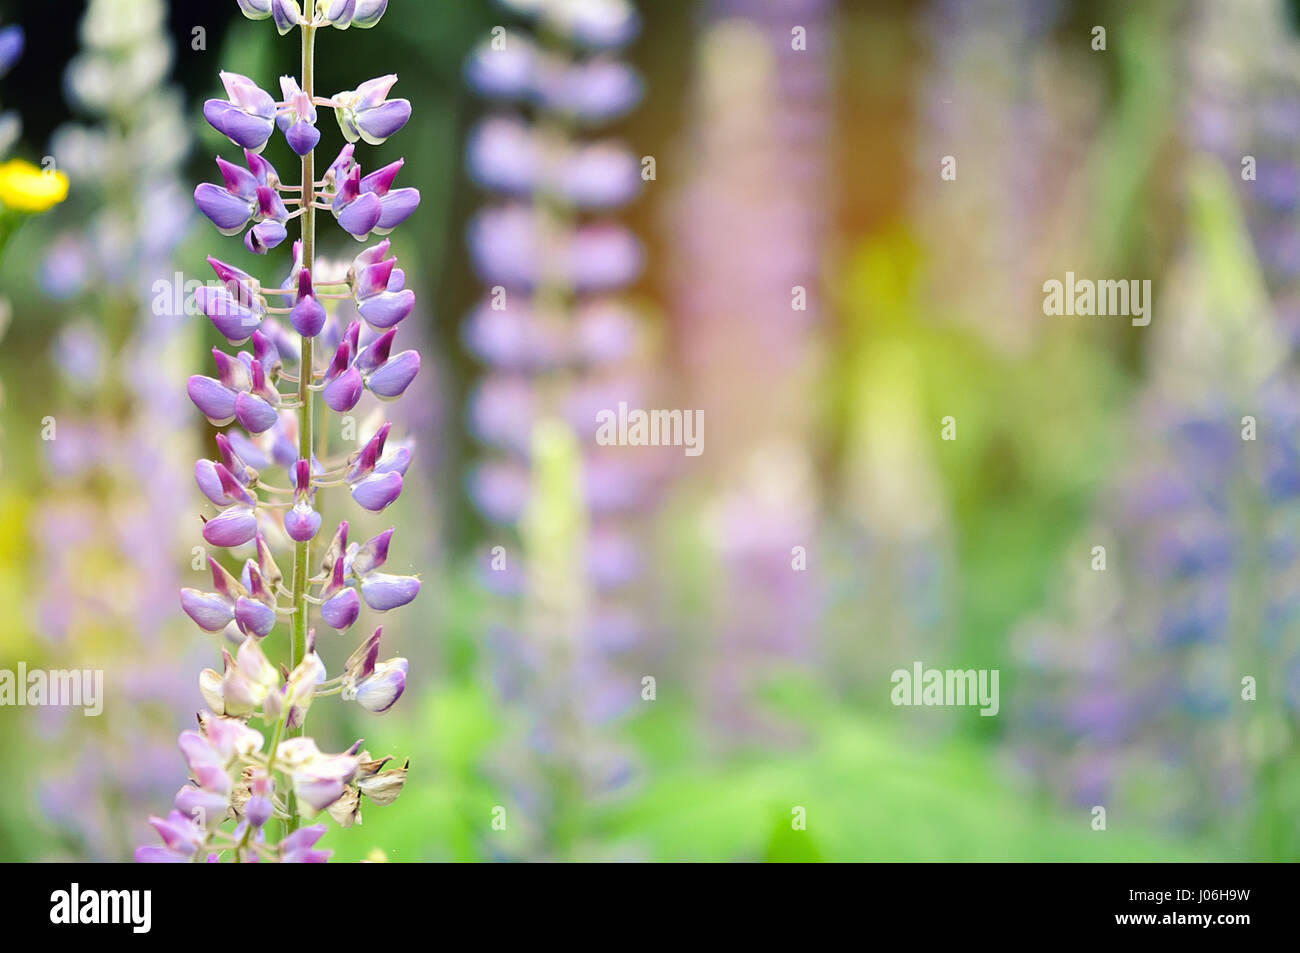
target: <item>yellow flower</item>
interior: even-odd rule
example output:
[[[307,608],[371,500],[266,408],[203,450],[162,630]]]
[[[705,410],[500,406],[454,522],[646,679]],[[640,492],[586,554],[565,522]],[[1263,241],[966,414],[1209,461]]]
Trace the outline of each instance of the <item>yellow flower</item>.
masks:
[[[13,159],[0,165],[0,206],[20,212],[37,213],[45,211],[64,200],[68,190],[68,179],[62,172],[55,170],[44,170],[24,160]]]

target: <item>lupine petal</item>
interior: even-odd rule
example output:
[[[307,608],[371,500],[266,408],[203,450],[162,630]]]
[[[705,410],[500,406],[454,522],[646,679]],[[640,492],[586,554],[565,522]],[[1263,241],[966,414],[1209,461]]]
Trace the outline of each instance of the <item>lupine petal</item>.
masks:
[[[271,15],[271,0],[237,0],[237,3],[244,16],[252,20],[259,20],[267,18]]]
[[[200,489],[215,505],[223,506],[229,503],[216,470],[216,464],[206,459],[201,459],[195,462],[195,480]]]
[[[253,202],[235,195],[221,187],[210,183],[202,183],[195,188],[194,199],[198,208],[219,230],[228,235],[236,233],[243,228],[252,217],[256,207]]]
[[[290,313],[290,322],[298,333],[305,337],[315,337],[324,326],[327,317],[325,309],[311,294],[296,301]]]
[[[235,397],[234,406],[235,416],[243,427],[254,434],[263,433],[275,425],[278,418],[277,411],[267,401],[255,395],[242,393]]]
[[[358,576],[363,576],[382,566],[386,562],[392,537],[395,531],[393,527],[373,537],[361,546],[352,558],[351,571]]]
[[[357,27],[366,29],[371,28],[377,24],[385,12],[388,4],[388,0],[357,0],[352,20],[352,25]]]
[[[259,601],[245,597],[241,597],[236,601],[235,612],[235,620],[243,631],[253,634],[260,638],[266,636],[273,630],[276,620],[276,614],[274,609]]]
[[[297,503],[286,511],[283,522],[286,533],[296,542],[306,542],[314,538],[321,524],[321,516],[306,501]]]
[[[374,672],[359,683],[355,690],[355,699],[363,708],[374,713],[382,713],[390,709],[397,701],[404,691],[408,669],[408,661],[402,657],[380,663],[375,667]]]
[[[214,426],[222,426],[232,421],[235,416],[235,400],[237,395],[215,379],[195,374],[188,379],[187,392],[194,404]]]
[[[360,609],[360,603],[357,591],[351,588],[346,588],[325,601],[321,607],[321,615],[325,622],[333,628],[342,631],[352,625],[358,617]]]
[[[261,149],[269,139],[274,128],[274,122],[269,118],[252,115],[232,103],[216,99],[209,99],[204,103],[203,112],[205,118],[213,128],[241,147],[257,150]]]
[[[133,854],[134,863],[189,863],[191,859],[187,855],[154,845],[136,847]]]
[[[390,189],[396,176],[404,165],[404,159],[399,159],[381,168],[362,177],[359,182],[359,188],[361,192],[373,192],[382,198]]]
[[[287,34],[298,24],[301,14],[297,0],[271,0],[271,13],[277,30],[281,36]]]
[[[420,194],[417,188],[401,188],[388,193],[381,198],[381,216],[375,227],[377,233],[384,234],[390,231],[411,215],[420,204]]]
[[[378,612],[382,612],[405,605],[420,594],[420,579],[415,576],[394,576],[384,572],[372,572],[361,581],[361,598],[365,599],[365,604]]]
[[[373,473],[352,487],[352,498],[363,508],[373,512],[381,511],[397,499],[401,492],[403,485],[402,475],[397,473]]]
[[[345,413],[355,407],[361,396],[363,389],[363,382],[360,372],[354,367],[349,367],[345,372],[325,385],[322,394],[324,402],[332,409],[340,413]]]
[[[218,632],[225,628],[234,618],[233,608],[229,601],[214,593],[206,593],[189,587],[181,589],[181,603],[183,610],[199,627],[209,632]]]
[[[365,374],[371,373],[388,361],[390,356],[392,343],[396,335],[396,329],[390,329],[377,337],[366,346],[359,351],[355,364]]]
[[[365,193],[338,212],[336,217],[340,227],[357,239],[362,240],[372,231],[382,215],[382,208],[379,198],[372,193]]]
[[[415,350],[407,350],[389,360],[377,370],[370,374],[366,381],[368,389],[379,398],[394,399],[401,395],[418,374],[420,367],[420,356]]]
[[[355,92],[357,108],[370,109],[376,107],[385,101],[388,94],[399,78],[395,74],[388,74],[367,80],[358,86]]]
[[[201,822],[201,826],[215,825],[225,818],[229,802],[225,794],[212,792],[187,783],[176,794],[173,801],[174,807],[186,817]]]
[[[331,0],[327,5],[324,17],[330,24],[339,29],[346,29],[351,25],[356,8],[356,0]]]
[[[186,853],[193,853],[201,843],[203,837],[191,820],[173,809],[165,819],[151,816],[149,822],[159,834],[168,848]]]
[[[403,445],[395,447],[387,452],[377,464],[374,473],[387,473],[394,472],[404,475],[409,466],[411,457],[409,447]]]
[[[276,247],[284,241],[287,236],[287,230],[281,222],[273,220],[267,220],[256,225],[245,234],[244,242],[247,249],[254,254],[265,254],[268,250]]]
[[[376,261],[368,263],[357,272],[354,284],[354,295],[358,302],[368,299],[385,291],[397,262],[397,258],[384,258],[381,253]],[[363,255],[367,255],[387,244],[386,241],[367,250]],[[358,256],[354,265],[360,262],[362,256]]]
[[[222,177],[225,190],[242,199],[252,200],[256,199],[259,182],[256,174],[250,170],[239,166],[219,156],[215,160]]]
[[[211,545],[225,547],[234,547],[252,540],[257,533],[257,519],[253,508],[245,506],[232,506],[203,525],[203,537]]]
[[[366,322],[375,330],[385,330],[394,326],[406,318],[414,308],[415,298],[414,294],[409,288],[396,293],[384,292],[362,301],[358,306],[358,311]]]
[[[303,156],[311,152],[319,142],[320,133],[316,127],[303,120],[299,120],[289,127],[284,134],[286,141],[294,152],[299,156]]]
[[[369,607],[377,611],[386,611],[403,606],[411,602],[418,594],[421,584],[418,577],[394,575],[382,573],[370,573],[361,580],[361,596]]]

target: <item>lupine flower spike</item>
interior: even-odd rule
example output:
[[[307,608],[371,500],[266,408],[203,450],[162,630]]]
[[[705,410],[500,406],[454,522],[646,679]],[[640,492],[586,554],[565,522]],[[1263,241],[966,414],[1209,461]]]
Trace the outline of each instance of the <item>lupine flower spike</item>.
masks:
[[[203,670],[198,685],[209,710],[179,741],[190,775],[167,816],[150,818],[163,844],[138,848],[136,860],[154,862],[201,860],[321,862],[330,854],[315,847],[327,825],[299,826],[324,814],[345,828],[358,821],[363,801],[391,804],[405,783],[407,765],[388,767],[392,757],[372,758],[359,741],[337,753],[324,753],[303,729],[313,699],[336,694],[373,714],[391,710],[405,689],[409,663],[403,658],[379,658],[382,629],[376,628],[333,679],[316,652],[315,615],[329,634],[349,631],[364,608],[380,613],[407,605],[420,593],[419,576],[385,572],[393,528],[361,544],[349,544],[344,520],[315,560],[323,496],[344,486],[364,510],[380,511],[399,498],[410,457],[409,443],[388,441],[391,425],[381,424],[352,455],[317,456],[317,399],[336,414],[350,412],[367,392],[384,402],[401,396],[420,369],[419,353],[393,349],[399,326],[415,303],[385,239],[361,252],[345,275],[316,260],[316,212],[330,210],[344,232],[360,241],[395,228],[419,206],[418,190],[393,187],[401,160],[364,175],[352,144],[381,142],[406,124],[411,104],[388,96],[396,76],[376,77],[327,100],[312,90],[314,35],[322,28],[374,27],[387,8],[383,0],[318,0],[304,8],[294,0],[237,0],[247,18],[272,21],[280,35],[301,32],[303,76],[279,78],[280,102],[244,75],[221,73],[225,95],[204,105],[206,121],[243,150],[242,165],[217,157],[220,184],[204,183],[194,191],[196,205],[224,236],[243,235],[248,250],[264,255],[283,244],[296,220],[300,231],[288,277],[276,285],[209,257],[218,282],[196,291],[195,303],[238,353],[213,349],[214,375],[190,377],[187,393],[218,433],[216,457],[195,463],[194,478],[209,507],[201,531],[209,546],[253,550],[237,571],[210,555],[211,589],[185,588],[181,608],[203,631],[222,634],[221,666]],[[333,108],[347,143],[317,180],[318,104]],[[260,153],[277,128],[301,162],[300,184],[288,185]],[[333,299],[352,299],[360,316],[344,328],[328,311]],[[287,539],[291,549],[287,578],[272,555],[274,542]],[[289,668],[272,665],[266,651],[287,640]]]
[[[635,154],[613,141],[588,137],[588,130],[629,110],[640,96],[641,79],[614,55],[639,31],[639,15],[630,0],[578,3],[567,0],[502,0],[503,5],[527,20],[502,45],[486,40],[473,51],[465,67],[471,87],[499,106],[472,131],[466,160],[471,177],[499,198],[474,217],[469,228],[470,257],[491,292],[469,315],[463,328],[467,346],[489,369],[470,397],[470,425],[488,453],[468,478],[472,500],[489,520],[519,534],[520,570],[508,577],[489,571],[493,584],[519,597],[494,627],[502,685],[516,686],[507,699],[527,707],[531,733],[501,759],[512,766],[525,746],[545,767],[533,776],[512,775],[507,782],[526,791],[554,830],[570,830],[568,815],[583,798],[608,795],[630,775],[630,758],[609,741],[608,722],[628,708],[615,645],[626,648],[639,638],[626,609],[640,559],[632,525],[634,503],[654,496],[645,467],[634,473],[626,459],[583,439],[596,408],[613,406],[641,387],[639,321],[616,292],[636,278],[644,262],[641,244],[611,213],[634,198],[643,184]],[[536,843],[521,846],[522,856],[548,857],[570,845]],[[557,664],[547,645],[570,644],[568,656]],[[363,293],[382,285],[383,273],[364,282]],[[569,533],[543,527],[574,527]]]

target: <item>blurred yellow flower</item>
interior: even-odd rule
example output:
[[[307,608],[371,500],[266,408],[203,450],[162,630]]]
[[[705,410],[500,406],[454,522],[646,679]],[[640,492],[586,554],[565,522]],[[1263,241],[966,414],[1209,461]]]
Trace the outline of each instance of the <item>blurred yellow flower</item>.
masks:
[[[20,212],[37,213],[45,211],[64,200],[68,191],[68,179],[62,172],[55,170],[44,170],[24,160],[13,159],[0,165],[0,206]]]

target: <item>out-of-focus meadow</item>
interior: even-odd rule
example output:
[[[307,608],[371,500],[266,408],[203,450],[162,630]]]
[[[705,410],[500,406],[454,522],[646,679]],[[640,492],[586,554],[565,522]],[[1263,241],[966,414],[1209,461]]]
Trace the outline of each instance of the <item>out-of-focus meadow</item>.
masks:
[[[641,77],[636,106],[575,134],[625,143],[640,172],[634,201],[589,216],[627,227],[642,247],[619,282],[619,261],[593,260],[598,307],[520,327],[494,323],[484,304],[519,250],[478,216],[531,201],[507,186],[521,159],[508,122],[529,111],[494,99],[468,66],[498,25],[527,33],[526,21],[489,2],[391,0],[382,28],[319,38],[317,88],[335,90],[393,71],[414,112],[404,133],[372,151],[423,193],[419,211],[391,238],[418,300],[400,339],[423,352],[421,375],[393,414],[418,442],[402,499],[355,529],[358,540],[396,524],[395,571],[421,573],[424,589],[405,613],[361,618],[411,663],[405,695],[389,713],[312,708],[312,734],[342,749],[356,738],[411,765],[402,797],[323,841],[342,860],[1300,860],[1300,375],[1300,32],[1290,3],[785,0],[642,0],[638,35],[614,54]],[[176,590],[205,583],[193,460],[211,454],[212,432],[184,394],[220,339],[206,319],[153,306],[155,280],[204,279],[208,253],[280,281],[288,259],[247,255],[194,212],[191,194],[227,143],[201,120],[222,69],[265,79],[297,70],[297,45],[240,16],[234,0],[95,2],[0,3],[0,27],[21,24],[27,48],[0,82],[0,105],[24,123],[10,153],[67,173],[68,200],[18,226],[0,264],[0,669],[103,669],[104,712],[0,707],[0,860],[126,859],[185,777],[174,739],[203,706],[197,672],[220,662],[221,642],[181,614]],[[702,449],[596,446],[596,413],[619,405],[703,412]],[[891,672],[924,668],[998,671],[998,708],[893,705]],[[1078,279],[1150,281],[1149,318],[1044,313],[1044,282]],[[541,419],[533,354],[549,345],[620,357],[563,382],[569,423]],[[356,641],[326,632],[320,650],[332,675]],[[330,232],[320,254],[345,261],[363,247]],[[537,641],[553,613],[565,652]],[[327,152],[337,148],[333,117],[321,110]],[[287,146],[273,140],[266,157],[291,166]]]

